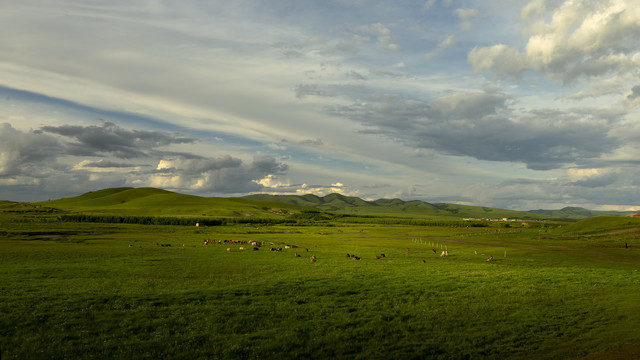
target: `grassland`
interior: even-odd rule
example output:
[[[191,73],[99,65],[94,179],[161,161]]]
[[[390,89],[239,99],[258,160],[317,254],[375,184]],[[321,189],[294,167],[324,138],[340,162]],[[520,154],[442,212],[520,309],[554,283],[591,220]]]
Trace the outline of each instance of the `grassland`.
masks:
[[[494,222],[475,227],[464,221],[429,226],[387,222],[378,225],[373,217],[361,222],[308,221],[305,226],[242,224],[209,227],[63,222],[57,220],[61,213],[79,205],[69,200],[68,209],[56,210],[41,204],[0,204],[0,351],[3,359],[125,358],[218,359],[314,358],[385,359],[564,359],[594,354],[640,342],[640,235],[639,219],[594,218],[575,223],[528,222],[527,227],[519,223]],[[96,212],[133,201],[96,204],[87,199],[82,209]],[[224,240],[265,242],[258,252],[247,244],[227,244]],[[258,205],[231,209],[242,214],[264,208]],[[175,215],[178,205],[173,209],[156,213]],[[358,255],[362,260],[346,259],[346,253]],[[213,239],[216,243],[203,246],[203,239]],[[272,247],[283,247],[281,252],[268,251]],[[265,213],[274,216],[271,203]],[[299,247],[287,249],[285,244],[294,244]]]

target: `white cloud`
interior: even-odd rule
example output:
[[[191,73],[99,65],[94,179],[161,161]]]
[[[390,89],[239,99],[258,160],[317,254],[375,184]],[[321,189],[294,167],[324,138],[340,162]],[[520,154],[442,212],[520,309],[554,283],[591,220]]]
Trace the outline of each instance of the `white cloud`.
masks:
[[[268,175],[261,179],[257,180],[252,180],[256,183],[261,185],[266,188],[280,188],[285,187],[287,188],[291,186],[291,182],[287,180],[283,180],[272,174],[268,174]]]
[[[347,196],[359,196],[360,192],[358,189],[352,189],[340,182],[337,182],[330,185],[312,185],[302,184],[296,191],[296,195],[313,194],[322,197],[330,194],[335,193],[341,194]]]
[[[101,159],[97,161],[87,160],[83,160],[72,167],[72,170],[77,171],[87,171],[95,173],[125,173],[140,172],[143,167],[132,164],[117,163]]]
[[[545,75],[552,79],[564,82],[570,82],[583,78],[588,78],[616,72],[622,74],[638,67],[638,62],[633,59],[640,47],[640,10],[632,0],[609,0],[601,2],[579,1],[566,1],[552,11],[551,21],[546,22],[543,12],[545,8],[542,3],[535,1],[524,7],[520,14],[532,23],[525,29],[528,39],[524,51],[519,51],[517,47],[510,47],[504,44],[476,47],[469,53],[468,59],[476,71],[491,70],[498,75],[520,76],[524,71],[531,70]],[[540,20],[531,21],[534,16]]]

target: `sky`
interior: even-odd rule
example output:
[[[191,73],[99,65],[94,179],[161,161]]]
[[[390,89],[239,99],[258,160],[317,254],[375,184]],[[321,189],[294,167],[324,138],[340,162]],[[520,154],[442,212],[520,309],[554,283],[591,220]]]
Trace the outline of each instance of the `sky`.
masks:
[[[485,206],[519,210],[550,209],[578,206],[596,210],[640,210],[640,8],[635,0],[419,0],[320,0],[226,1],[100,0],[86,1],[4,0],[0,5],[0,153],[0,200],[37,201],[60,198],[111,187],[155,187],[192,195],[232,197],[256,193],[325,195],[336,192],[369,200],[388,198]]]

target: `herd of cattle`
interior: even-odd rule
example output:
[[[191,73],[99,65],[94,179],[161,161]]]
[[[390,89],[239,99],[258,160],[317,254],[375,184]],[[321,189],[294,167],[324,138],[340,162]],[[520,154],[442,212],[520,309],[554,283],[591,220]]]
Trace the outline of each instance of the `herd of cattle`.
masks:
[[[265,245],[266,242],[241,240],[216,240],[206,239],[202,242],[206,247],[210,244],[216,244],[220,245],[224,244],[233,245],[246,245],[251,246],[254,251],[257,251]],[[297,245],[281,243],[277,243],[269,242],[271,252],[283,252],[283,247],[272,247],[276,245],[284,245],[284,249],[291,249],[298,248]],[[361,257],[354,254],[347,253],[345,258],[353,260],[361,260]],[[383,252],[379,255],[374,258],[378,260],[387,257]],[[310,259],[313,264],[318,260],[315,255],[311,255]],[[448,250],[443,250],[440,255],[440,257],[448,256]],[[247,246],[241,246],[237,248],[241,251],[247,250]],[[302,257],[299,253],[295,251],[294,256],[297,257]],[[492,261],[495,259],[491,255],[486,261]],[[170,246],[170,244],[155,244],[161,246]],[[231,252],[233,248],[227,247],[226,251]],[[435,248],[431,250],[435,254],[437,254],[437,250]],[[309,252],[309,248],[305,248],[304,251]],[[406,252],[409,253],[410,248],[406,248]],[[427,263],[423,258],[422,263]],[[474,252],[477,256],[477,251]]]
[[[216,240],[206,239],[202,242],[206,247],[210,244],[216,244],[220,245],[224,244],[233,245],[244,245],[237,248],[241,251],[247,250],[246,245],[251,246],[254,251],[260,250],[265,244],[266,242],[241,240]],[[275,252],[283,252],[283,247],[272,247],[276,245],[284,245],[284,249],[294,249],[299,247],[297,245],[280,243],[269,242],[271,246],[270,251]],[[361,260],[361,257],[354,254],[347,253],[345,258],[353,260]],[[171,247],[171,244],[165,243],[156,243],[156,246],[163,247]],[[387,257],[383,252],[379,255],[374,258],[378,260]],[[311,263],[315,263],[318,260],[314,254],[310,258]],[[440,257],[448,256],[448,250],[443,250],[440,255]],[[295,251],[294,256],[297,257],[302,257],[299,253]],[[486,261],[493,261],[494,257],[490,256]],[[233,248],[227,247],[227,252],[231,252]],[[437,250],[435,248],[431,250],[435,254],[437,254]],[[137,249],[142,250],[142,246],[140,244]],[[409,253],[410,249],[408,247],[405,252]],[[309,252],[309,248],[305,248],[304,251]],[[425,259],[421,259],[422,263],[426,263]],[[129,244],[129,247],[133,247],[133,244]],[[476,250],[475,252],[476,256],[478,253]],[[505,256],[506,258],[506,251]]]

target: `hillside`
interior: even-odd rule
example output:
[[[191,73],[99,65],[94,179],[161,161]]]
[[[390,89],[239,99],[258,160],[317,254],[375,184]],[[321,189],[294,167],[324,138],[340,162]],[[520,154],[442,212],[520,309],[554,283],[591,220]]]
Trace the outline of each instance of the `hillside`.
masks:
[[[247,199],[277,202],[315,207],[316,209],[346,214],[384,216],[411,217],[445,217],[458,219],[463,218],[505,218],[529,220],[545,219],[548,216],[526,212],[485,207],[448,204],[431,204],[427,202],[415,200],[411,201],[406,201],[399,199],[381,199],[373,201],[366,201],[359,198],[346,196],[334,193],[323,197],[312,195],[297,196],[291,195],[279,195],[257,194],[243,197]]]
[[[604,216],[597,216],[566,225],[563,226],[555,231],[559,234],[586,236],[611,235],[625,233],[636,233],[640,232],[640,218],[636,217]]]
[[[55,209],[79,213],[148,216],[195,216],[218,217],[281,217],[309,210],[317,210],[349,215],[415,218],[438,218],[459,219],[463,218],[486,219],[500,219],[504,218],[526,220],[563,219],[579,220],[599,216],[624,216],[627,212],[614,212],[594,211],[570,206],[560,210],[547,210],[519,211],[485,207],[442,203],[434,204],[418,200],[406,201],[399,199],[381,199],[370,201],[335,193],[322,197],[311,194],[301,195],[280,195],[258,194],[235,198],[202,197],[177,193],[155,188],[138,188],[124,187],[93,191],[79,196],[41,202],[31,204],[49,212]],[[7,202],[4,206],[15,207]]]
[[[611,211],[600,211],[590,210],[579,207],[566,207],[559,210],[530,210],[529,212],[533,213],[547,216],[552,218],[565,219],[585,219],[597,216],[627,216],[636,213],[635,211],[631,212]]]
[[[239,198],[225,198],[203,197],[181,194],[153,188],[113,188],[87,193],[79,196],[41,202],[32,204],[74,212],[78,212],[98,214],[168,216],[196,216],[219,217],[281,217],[310,209],[305,207],[284,203],[254,200]]]

